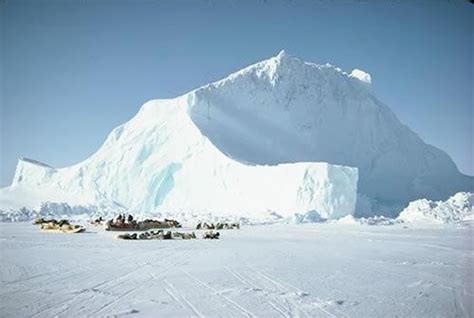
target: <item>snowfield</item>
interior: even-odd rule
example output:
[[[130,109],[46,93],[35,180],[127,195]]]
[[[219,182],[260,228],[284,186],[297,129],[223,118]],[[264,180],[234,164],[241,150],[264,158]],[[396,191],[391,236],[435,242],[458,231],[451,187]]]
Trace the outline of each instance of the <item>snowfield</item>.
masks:
[[[2,317],[82,317],[86,316],[213,317],[470,317],[474,316],[473,258],[473,224],[415,229],[401,225],[379,226],[332,224],[245,226],[240,230],[221,231],[222,240],[166,241],[123,241],[112,238],[117,234],[90,227],[89,232],[73,235],[41,232],[37,227],[26,223],[0,223],[0,276],[1,282],[0,311]]]

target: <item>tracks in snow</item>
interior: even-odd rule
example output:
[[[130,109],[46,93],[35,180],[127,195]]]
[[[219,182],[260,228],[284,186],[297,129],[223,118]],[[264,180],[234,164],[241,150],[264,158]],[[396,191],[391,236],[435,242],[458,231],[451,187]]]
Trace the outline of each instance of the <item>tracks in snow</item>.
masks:
[[[163,280],[163,282],[167,287],[164,288],[168,295],[169,295],[181,306],[192,314],[198,317],[204,317],[195,307],[183,294],[178,292],[172,285],[165,280]]]
[[[232,305],[239,310],[245,315],[249,317],[256,317],[255,315],[237,303],[221,293],[208,284],[197,278],[196,276],[189,273],[185,271],[181,270],[181,271],[199,284],[199,285],[204,287],[210,290],[215,294],[220,296],[223,299]]]
[[[335,315],[329,310],[324,308],[325,302],[318,298],[313,298],[306,292],[290,284],[261,271],[248,267],[243,270],[238,271],[227,266],[225,270],[245,286],[250,287],[249,291],[257,295],[252,295],[261,298],[265,302],[278,314],[285,317],[301,316],[312,317],[319,316],[330,317],[347,316],[343,313],[335,309],[339,314]]]
[[[47,283],[55,285],[62,280],[66,280],[75,277],[78,284],[84,285],[80,283],[81,278],[87,280],[94,279],[98,283],[79,290],[69,290],[66,294],[65,298],[56,300],[52,305],[50,299],[53,295],[40,293],[44,296],[35,299],[37,303],[46,303],[38,308],[31,316],[33,317],[66,316],[75,316],[79,315],[86,316],[101,316],[105,315],[107,311],[113,312],[114,306],[122,300],[135,294],[141,289],[153,283],[143,273],[148,266],[160,266],[165,264],[166,259],[173,257],[172,264],[176,266],[185,260],[187,254],[174,251],[157,260],[147,261],[139,263],[135,263],[132,256],[117,262],[112,262],[105,266],[101,266],[93,270],[87,269],[67,275],[63,275]],[[102,275],[112,268],[116,270],[108,278],[103,279]],[[168,267],[161,272],[159,276],[164,276],[170,268]],[[87,307],[83,305],[87,303]]]

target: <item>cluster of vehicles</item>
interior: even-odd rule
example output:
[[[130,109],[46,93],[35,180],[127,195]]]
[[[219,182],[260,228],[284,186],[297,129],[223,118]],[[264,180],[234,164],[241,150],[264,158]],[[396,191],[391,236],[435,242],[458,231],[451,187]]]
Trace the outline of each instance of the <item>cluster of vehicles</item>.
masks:
[[[133,232],[132,234],[128,233],[118,235],[117,239],[132,240],[156,240],[156,239],[160,240],[181,239],[186,240],[193,239],[197,238],[194,232],[175,232],[160,230],[155,231],[149,231],[138,234]]]
[[[106,231],[112,231],[133,232],[118,235],[116,238],[126,240],[161,240],[180,239],[186,240],[198,238],[194,232],[181,232],[166,230],[164,229],[181,228],[182,226],[177,220],[171,219],[158,220],[148,219],[141,221],[136,220],[131,214],[120,214],[115,218],[107,221],[101,217],[92,220],[90,224],[96,226],[104,226]],[[81,233],[86,231],[85,226],[72,224],[67,220],[62,220],[38,218],[33,223],[39,225],[43,231],[51,231],[67,233]],[[214,224],[215,223],[199,222],[196,227],[197,230],[208,230],[202,236],[203,239],[219,239],[220,233],[213,230],[234,229],[240,229],[240,223],[229,223],[221,222]],[[141,233],[132,233],[134,232],[143,232]]]

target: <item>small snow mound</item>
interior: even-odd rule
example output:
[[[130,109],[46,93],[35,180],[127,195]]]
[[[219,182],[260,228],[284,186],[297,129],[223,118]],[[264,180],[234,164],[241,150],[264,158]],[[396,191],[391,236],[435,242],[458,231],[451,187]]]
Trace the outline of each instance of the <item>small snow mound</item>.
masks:
[[[313,223],[321,223],[326,221],[328,219],[321,217],[321,215],[316,211],[313,210],[305,213],[295,213],[292,215],[283,220],[282,219],[282,223],[294,224]]]
[[[426,199],[422,199],[410,202],[408,206],[400,213],[398,219],[408,223],[444,224],[457,223],[473,218],[474,211],[473,207],[474,197],[474,193],[466,192],[459,192],[454,195],[445,201],[433,201]]]
[[[401,222],[402,221],[391,218],[382,216],[378,216],[366,217],[357,218],[352,215],[348,215],[344,217],[334,221],[336,224],[351,225],[393,225],[401,223]]]
[[[336,221],[337,224],[353,225],[360,224],[354,217],[353,215],[348,215]]]
[[[349,76],[357,79],[367,84],[371,84],[371,75],[363,71],[358,69],[354,69],[350,74]]]

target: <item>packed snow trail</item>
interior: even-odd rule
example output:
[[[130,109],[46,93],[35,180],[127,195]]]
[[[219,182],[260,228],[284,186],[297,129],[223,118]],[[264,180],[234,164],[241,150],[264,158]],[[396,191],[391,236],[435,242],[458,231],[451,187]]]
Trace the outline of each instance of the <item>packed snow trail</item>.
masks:
[[[34,225],[22,224],[0,224],[0,277],[2,288],[0,296],[0,311],[4,317],[134,316],[207,317],[379,317],[411,316],[422,317],[445,316],[471,317],[473,313],[473,227],[446,226],[427,229],[414,229],[396,225],[390,227],[340,224],[249,226],[237,231],[221,231],[222,239],[215,241],[198,240],[184,241],[125,241],[113,239],[117,233],[106,232],[99,229],[76,235],[40,232]]]

